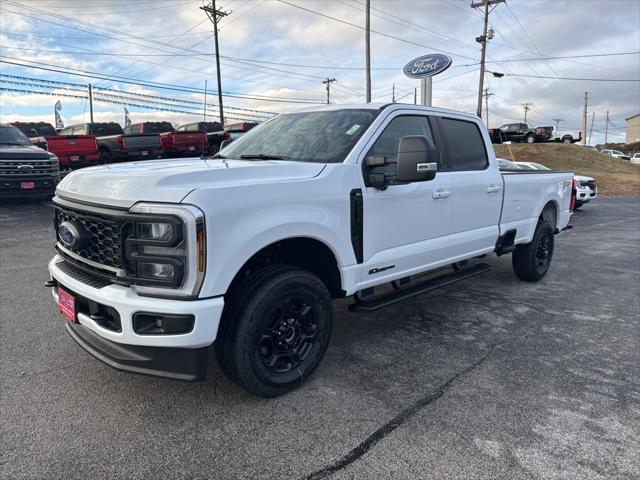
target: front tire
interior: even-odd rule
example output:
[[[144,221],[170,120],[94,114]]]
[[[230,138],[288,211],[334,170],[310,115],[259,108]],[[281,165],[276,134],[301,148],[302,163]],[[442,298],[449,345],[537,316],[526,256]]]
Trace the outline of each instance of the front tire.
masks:
[[[532,282],[538,281],[545,276],[550,266],[554,249],[554,228],[546,221],[540,220],[536,228],[532,241],[528,244],[518,245],[512,255],[512,264],[515,274],[522,280]]]
[[[264,268],[241,280],[228,296],[215,349],[219,365],[227,376],[246,390],[261,397],[274,397],[285,393],[301,385],[314,373],[326,351],[331,334],[333,315],[331,297],[324,283],[316,276],[309,272],[288,266],[277,265]]]

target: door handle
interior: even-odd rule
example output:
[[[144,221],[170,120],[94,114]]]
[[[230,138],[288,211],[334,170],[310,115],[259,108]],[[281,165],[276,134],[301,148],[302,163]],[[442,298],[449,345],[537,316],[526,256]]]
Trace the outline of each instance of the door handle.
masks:
[[[489,187],[488,185],[487,192],[490,193],[494,193],[500,191],[502,187],[501,186],[491,185]]]
[[[434,199],[445,198],[449,197],[451,194],[451,192],[449,191],[442,190],[438,190],[433,192],[432,196]]]

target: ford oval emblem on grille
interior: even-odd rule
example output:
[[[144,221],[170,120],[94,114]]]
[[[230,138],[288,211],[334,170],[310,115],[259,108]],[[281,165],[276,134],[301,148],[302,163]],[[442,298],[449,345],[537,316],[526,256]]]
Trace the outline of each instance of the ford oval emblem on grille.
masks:
[[[17,170],[23,173],[29,172],[33,171],[34,167],[31,165],[25,164],[23,165],[19,165],[17,168]]]
[[[60,241],[65,247],[77,250],[82,248],[88,239],[88,235],[82,224],[79,222],[71,222],[65,221],[58,228],[58,237]]]

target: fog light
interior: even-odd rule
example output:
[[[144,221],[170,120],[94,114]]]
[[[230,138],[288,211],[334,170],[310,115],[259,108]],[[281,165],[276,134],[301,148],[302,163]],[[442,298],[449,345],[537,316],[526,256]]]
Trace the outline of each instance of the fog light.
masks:
[[[138,274],[140,277],[161,279],[162,280],[169,280],[174,278],[175,272],[174,266],[170,264],[150,263],[138,263]]]
[[[136,312],[133,316],[133,329],[137,334],[146,335],[171,334],[182,334],[187,333],[193,330],[195,319],[193,315],[187,314],[183,315],[173,314],[165,314],[145,312]]]

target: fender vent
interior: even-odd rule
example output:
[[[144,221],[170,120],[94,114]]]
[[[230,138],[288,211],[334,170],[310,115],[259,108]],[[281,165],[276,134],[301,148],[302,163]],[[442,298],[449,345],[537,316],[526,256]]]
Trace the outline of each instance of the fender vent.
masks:
[[[363,263],[363,204],[362,189],[353,189],[350,193],[350,212],[351,240],[357,262],[359,264]]]

